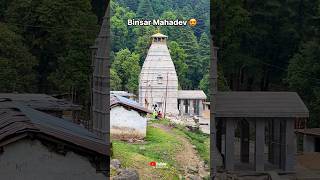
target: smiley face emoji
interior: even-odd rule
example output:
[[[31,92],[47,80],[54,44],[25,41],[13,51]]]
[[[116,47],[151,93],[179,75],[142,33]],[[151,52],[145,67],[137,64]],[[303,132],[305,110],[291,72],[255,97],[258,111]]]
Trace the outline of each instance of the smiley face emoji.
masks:
[[[189,26],[193,27],[197,25],[197,20],[193,18],[189,20]]]

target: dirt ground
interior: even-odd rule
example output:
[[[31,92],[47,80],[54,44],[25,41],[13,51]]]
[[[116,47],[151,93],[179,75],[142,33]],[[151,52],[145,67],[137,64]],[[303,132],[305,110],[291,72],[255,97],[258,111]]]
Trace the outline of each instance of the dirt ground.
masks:
[[[311,170],[315,170],[320,171],[320,153],[314,152],[312,153],[305,153],[297,156],[297,159],[298,163],[306,168]]]
[[[163,129],[164,130],[169,133],[175,134],[177,138],[181,141],[184,146],[183,150],[176,154],[176,160],[178,164],[182,169],[184,172],[184,177],[188,177],[190,170],[196,170],[199,172],[194,174],[201,176],[199,177],[205,177],[209,175],[209,174],[210,173],[205,170],[203,161],[199,158],[199,156],[193,146],[189,141],[189,140],[173,132],[171,128],[167,126],[160,124],[152,124],[154,127]]]

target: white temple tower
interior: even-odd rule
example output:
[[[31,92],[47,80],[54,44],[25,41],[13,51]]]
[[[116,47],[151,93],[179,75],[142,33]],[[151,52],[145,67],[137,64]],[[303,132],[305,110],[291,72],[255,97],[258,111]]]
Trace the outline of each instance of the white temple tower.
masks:
[[[178,79],[174,64],[172,60],[166,43],[168,37],[162,34],[158,33],[152,36],[152,43],[149,49],[147,56],[145,60],[140,74],[139,85],[139,101],[142,105],[148,109],[152,110],[155,103],[159,109],[162,113],[171,114],[177,115],[179,113],[178,108],[177,102],[178,94]]]

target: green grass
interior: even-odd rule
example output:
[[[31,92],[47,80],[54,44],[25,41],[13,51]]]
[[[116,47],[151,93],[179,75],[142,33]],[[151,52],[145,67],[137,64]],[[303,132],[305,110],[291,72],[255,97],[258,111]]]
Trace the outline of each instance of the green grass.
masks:
[[[140,178],[144,178],[141,174],[151,174],[164,179],[168,178],[171,179],[179,179],[179,171],[173,166],[176,164],[175,159],[175,153],[179,151],[182,147],[181,142],[177,141],[176,137],[160,129],[148,126],[146,140],[147,144],[132,144],[120,141],[113,141],[113,158],[119,159],[122,163],[122,167],[128,167],[137,169],[140,173]],[[147,164],[152,161],[168,163],[169,168],[159,169],[155,169]],[[148,179],[147,177],[144,179]]]
[[[140,175],[140,179],[179,179],[179,174],[181,174],[178,170],[176,165],[175,158],[176,153],[180,151],[184,147],[178,140],[176,136],[161,129],[149,126],[154,123],[161,124],[168,126],[174,127],[173,132],[190,140],[191,144],[195,145],[198,152],[201,158],[206,164],[210,164],[209,162],[210,144],[209,146],[210,140],[209,136],[199,131],[197,132],[191,132],[186,130],[184,126],[174,124],[167,119],[163,119],[161,120],[155,120],[151,121],[147,128],[147,135],[145,139],[147,143],[143,144],[132,144],[120,141],[113,141],[113,154],[112,158],[119,159],[122,163],[122,167],[127,167],[133,168],[138,170]],[[155,169],[147,164],[152,161],[168,163],[169,168],[163,169]],[[155,175],[151,178],[145,177],[149,175]]]
[[[195,132],[193,132],[186,130],[184,126],[176,124],[171,122],[167,119],[163,119],[159,120],[153,121],[151,122],[156,123],[162,124],[168,126],[173,126],[176,128],[174,129],[176,133],[182,135],[190,140],[191,144],[195,146],[196,146],[196,150],[197,150],[200,156],[204,161],[205,163],[209,165],[210,159],[210,135],[203,133],[199,130]]]

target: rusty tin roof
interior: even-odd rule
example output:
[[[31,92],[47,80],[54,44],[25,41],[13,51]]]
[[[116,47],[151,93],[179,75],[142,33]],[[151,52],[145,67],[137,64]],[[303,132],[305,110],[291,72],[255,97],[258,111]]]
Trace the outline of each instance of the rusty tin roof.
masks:
[[[52,116],[50,115],[36,110],[21,104],[6,101],[2,103],[0,100],[0,147],[9,144],[5,142],[11,142],[19,139],[18,137],[26,133],[42,134],[72,144],[102,155],[109,155],[109,144],[101,139],[96,135],[81,126],[66,120]]]
[[[76,105],[66,100],[62,99],[58,99],[48,95],[44,94],[30,94],[10,93],[0,93],[0,100],[3,99],[10,99],[10,100],[15,102],[19,102],[19,104],[22,104],[38,110],[53,110],[57,111],[66,110],[81,110],[81,106],[80,105]]]
[[[143,107],[142,105],[135,101],[118,95],[112,94],[110,96],[110,108],[112,108],[121,105],[126,107],[130,109],[133,109],[141,113],[151,113],[153,112]]]

